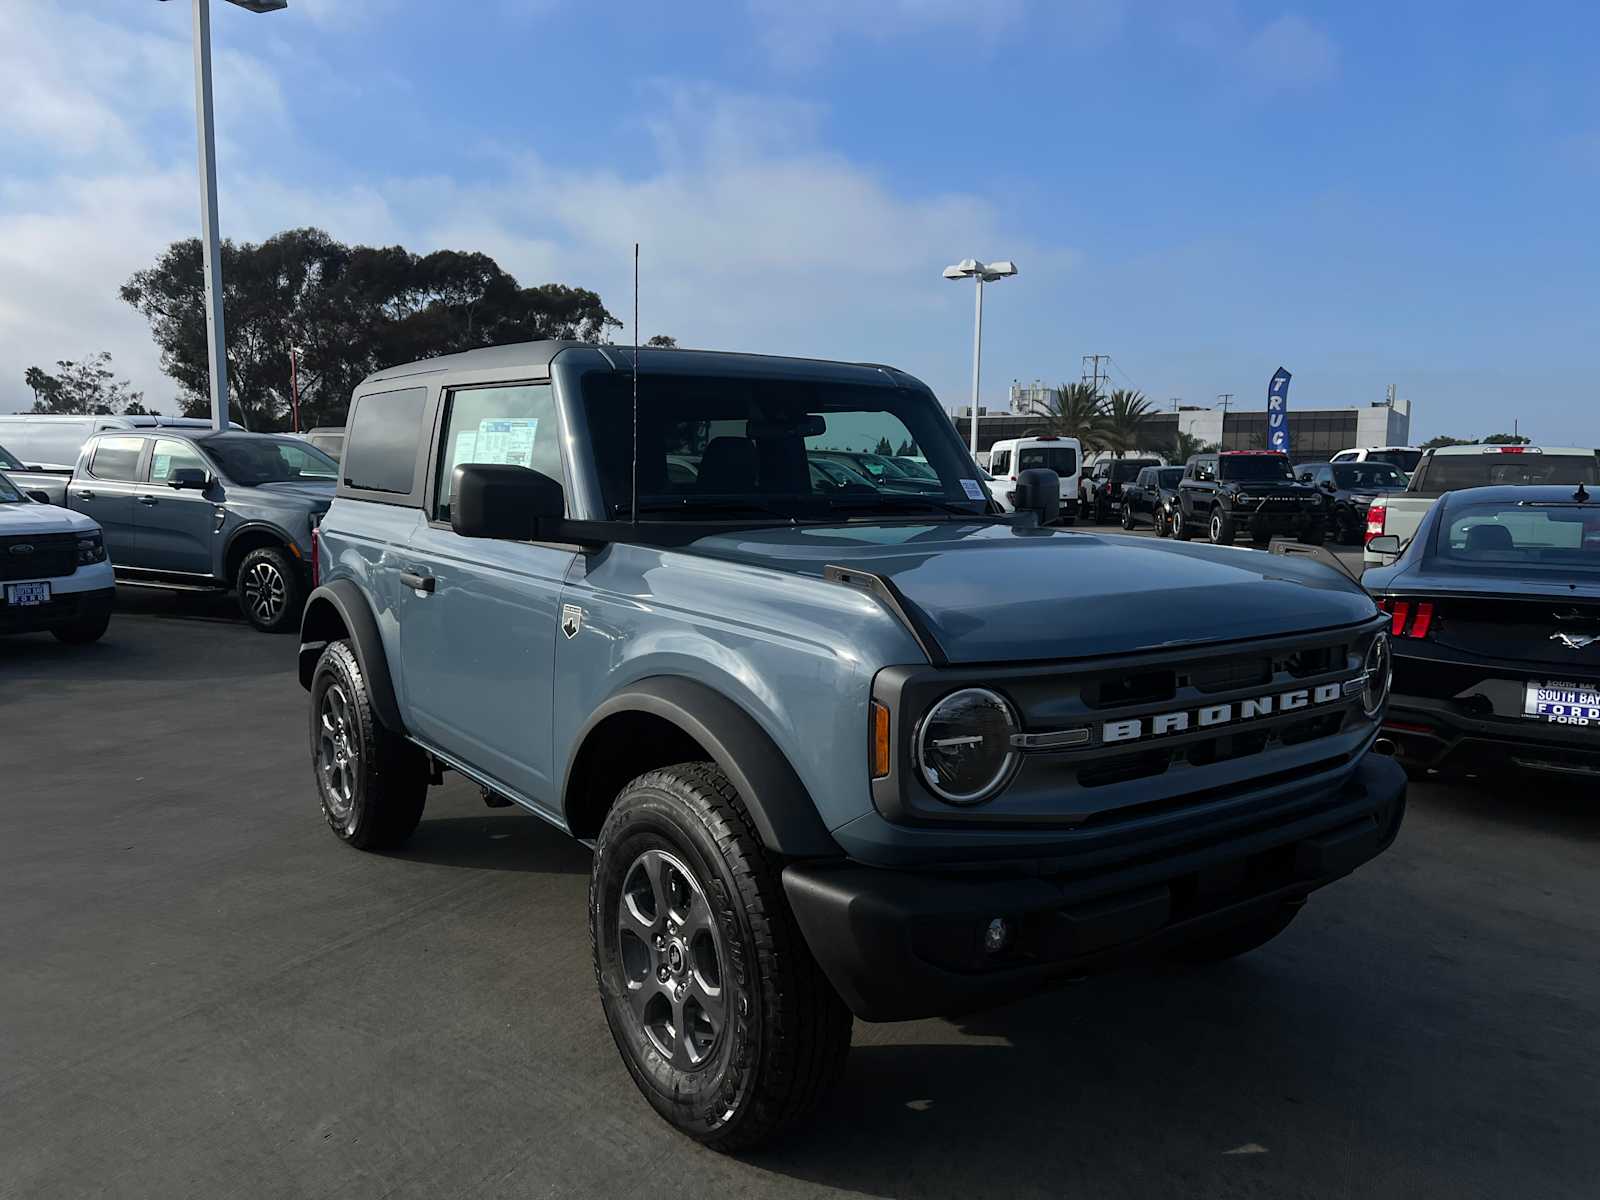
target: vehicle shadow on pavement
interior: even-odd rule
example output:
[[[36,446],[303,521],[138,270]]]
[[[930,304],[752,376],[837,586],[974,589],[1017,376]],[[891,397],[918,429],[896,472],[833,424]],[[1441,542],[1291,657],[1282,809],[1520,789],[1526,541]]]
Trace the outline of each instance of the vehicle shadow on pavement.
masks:
[[[1547,834],[1566,840],[1600,841],[1600,805],[1594,801],[1595,780],[1580,776],[1531,776],[1508,779],[1473,778],[1461,779],[1430,779],[1411,783],[1412,798],[1425,795],[1429,804],[1450,809],[1464,818],[1490,826],[1511,826],[1530,832]]]
[[[523,812],[502,812],[477,816],[430,819],[426,814],[413,835],[400,850],[387,852],[387,857],[416,862],[473,869],[556,874],[589,874],[591,851],[539,818]]]
[[[241,622],[241,637],[260,639],[259,643],[240,645],[234,653],[173,652],[172,646],[159,644],[133,622],[115,615],[103,639],[85,646],[64,645],[48,634],[28,634],[0,639],[0,679],[95,685],[116,682],[159,683],[253,679],[275,670],[293,671],[297,644],[291,639],[255,632]]]

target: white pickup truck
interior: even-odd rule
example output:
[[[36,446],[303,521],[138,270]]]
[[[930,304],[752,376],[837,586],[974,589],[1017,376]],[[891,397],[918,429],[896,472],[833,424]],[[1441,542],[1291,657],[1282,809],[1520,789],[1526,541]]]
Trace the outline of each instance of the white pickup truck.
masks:
[[[1375,553],[1369,547],[1373,538],[1382,535],[1397,536],[1402,550],[1415,533],[1429,507],[1441,494],[1481,486],[1600,484],[1600,462],[1594,449],[1492,444],[1471,444],[1437,448],[1426,452],[1411,475],[1406,490],[1378,495],[1369,508],[1364,540],[1363,565],[1388,565],[1398,556]]]
[[[115,588],[100,525],[84,515],[35,499],[0,472],[0,635],[49,630],[63,643],[80,644],[96,641],[108,627]]]

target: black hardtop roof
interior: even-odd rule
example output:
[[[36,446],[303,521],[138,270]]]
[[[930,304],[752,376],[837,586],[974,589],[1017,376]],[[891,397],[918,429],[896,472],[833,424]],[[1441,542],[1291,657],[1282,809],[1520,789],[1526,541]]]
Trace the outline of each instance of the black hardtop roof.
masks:
[[[592,368],[631,371],[634,352],[632,345],[603,345],[578,341],[545,340],[488,347],[392,366],[369,375],[358,390],[368,390],[370,385],[446,373],[503,372],[508,378],[546,376],[554,359],[562,354],[584,358]],[[900,370],[879,364],[718,351],[640,347],[637,352],[640,372],[682,374],[763,374],[885,386],[922,386],[918,380]]]

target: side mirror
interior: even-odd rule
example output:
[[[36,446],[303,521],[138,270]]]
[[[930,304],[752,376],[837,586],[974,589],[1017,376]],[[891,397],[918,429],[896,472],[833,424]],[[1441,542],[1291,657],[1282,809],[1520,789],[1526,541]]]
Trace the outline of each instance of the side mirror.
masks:
[[[451,525],[456,534],[466,537],[518,540],[538,540],[546,523],[560,520],[565,513],[564,491],[560,483],[541,473],[525,467],[499,464],[464,464],[455,468],[452,478]]]
[[[1060,496],[1060,481],[1057,472],[1048,468],[1031,468],[1019,472],[1014,497],[1014,505],[1018,512],[1030,511],[1037,514],[1039,525],[1053,524],[1059,518]]]
[[[53,504],[53,501],[48,493],[40,489],[29,489],[25,493],[29,499],[36,503],[48,505]]]
[[[184,490],[204,490],[212,483],[209,473],[202,468],[188,467],[178,467],[172,471],[167,481],[169,488]]]
[[[1398,535],[1377,535],[1366,543],[1366,548],[1376,554],[1399,556],[1402,547]]]

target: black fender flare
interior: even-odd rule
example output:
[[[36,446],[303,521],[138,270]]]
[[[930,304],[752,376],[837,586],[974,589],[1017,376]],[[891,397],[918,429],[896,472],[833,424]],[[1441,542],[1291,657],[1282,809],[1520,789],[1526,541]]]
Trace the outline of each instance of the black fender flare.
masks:
[[[779,747],[744,708],[707,685],[683,677],[655,676],[632,682],[600,704],[581,727],[568,758],[563,783],[563,816],[571,823],[574,800],[575,771],[591,733],[609,717],[626,712],[645,713],[667,721],[698,743],[732,782],[748,811],[764,846],[789,858],[839,857],[844,853],[830,834],[806,788]]]
[[[392,732],[405,733],[380,632],[368,601],[357,586],[347,578],[315,588],[307,599],[302,619],[297,675],[303,688],[310,689],[317,662],[331,638],[325,635],[330,608],[345,632],[365,678],[373,710],[381,723]]]
[[[295,546],[296,542],[294,537],[277,525],[261,520],[250,520],[238,526],[230,532],[223,548],[222,563],[226,563],[241,536],[257,533],[265,533],[271,535],[287,547]],[[306,563],[294,549],[290,552],[296,563],[304,567]]]

